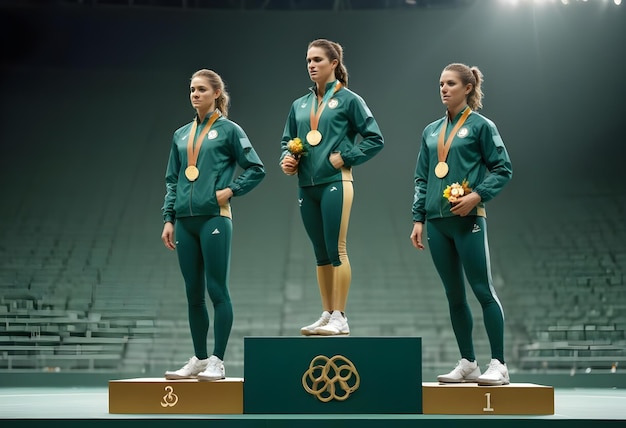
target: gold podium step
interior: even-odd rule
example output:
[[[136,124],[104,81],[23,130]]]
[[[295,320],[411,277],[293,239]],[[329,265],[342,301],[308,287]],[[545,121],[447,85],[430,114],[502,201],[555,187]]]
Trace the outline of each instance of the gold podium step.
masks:
[[[510,415],[554,415],[554,387],[527,383],[514,383],[502,386],[479,386],[475,383],[455,384],[441,384],[434,382],[422,382],[423,414],[460,414],[473,415],[477,414]]]
[[[134,378],[136,379],[109,380],[109,413],[118,414],[243,414],[243,378],[227,378],[223,380],[208,382],[200,382],[196,380],[167,380],[163,378]]]

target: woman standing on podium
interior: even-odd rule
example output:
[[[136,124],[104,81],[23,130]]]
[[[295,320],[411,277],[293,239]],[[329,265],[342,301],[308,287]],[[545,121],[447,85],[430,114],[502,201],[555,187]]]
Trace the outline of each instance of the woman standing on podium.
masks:
[[[445,288],[451,321],[461,356],[457,365],[450,373],[438,376],[438,381],[443,383],[476,382],[482,385],[500,385],[510,383],[504,356],[504,314],[492,283],[487,235],[485,203],[495,197],[512,177],[512,166],[502,139],[494,123],[475,111],[482,107],[482,72],[476,67],[455,63],[445,67],[440,78],[440,97],[447,109],[444,117],[433,122],[424,129],[415,174],[415,191],[412,209],[414,226],[410,237],[414,248],[423,249],[423,224],[428,221],[427,238],[432,258]],[[491,361],[486,372],[482,375],[475,357],[472,336],[473,323],[471,311],[466,298],[465,277],[482,307],[484,321],[491,348]]]
[[[162,241],[168,249],[177,251],[180,268],[185,282],[189,322],[195,355],[181,369],[164,373],[167,379],[197,378],[201,380],[217,380],[226,377],[223,360],[233,321],[233,312],[228,288],[232,235],[230,198],[244,195],[257,186],[265,176],[264,166],[241,127],[228,119],[229,96],[219,75],[212,70],[202,69],[192,74],[190,86],[190,101],[196,112],[194,119],[174,132],[166,175],[166,194],[162,210],[164,222]],[[207,290],[214,309],[214,352],[209,356],[207,349],[209,318],[205,297]],[[243,171],[235,178],[238,165]]]
[[[289,112],[282,138],[280,164],[283,172],[288,175],[298,175],[300,212],[305,229],[312,243],[317,265],[316,271],[323,312],[317,321],[301,329],[302,335],[346,335],[350,333],[345,311],[351,279],[351,269],[346,247],[347,230],[353,198],[352,168],[369,160],[383,148],[383,137],[371,112],[362,98],[347,88],[348,74],[343,61],[343,48],[337,43],[324,39],[316,39],[309,44],[306,57],[308,73],[314,84],[309,93],[294,101]]]

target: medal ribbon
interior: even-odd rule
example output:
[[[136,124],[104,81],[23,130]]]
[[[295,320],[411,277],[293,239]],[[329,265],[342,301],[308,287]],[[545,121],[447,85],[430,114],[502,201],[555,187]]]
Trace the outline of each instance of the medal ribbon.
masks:
[[[466,120],[469,115],[472,111],[470,107],[466,107],[461,117],[450,133],[444,145],[444,138],[448,122],[448,118],[446,117],[438,137],[438,143],[437,147],[438,159],[439,162],[445,162],[447,158],[448,153],[453,140],[458,130],[463,124]]]
[[[205,137],[209,131],[212,125],[222,114],[216,109],[211,116],[207,124],[204,128],[200,134],[197,145],[194,148],[194,143],[197,126],[197,120],[194,120],[193,124],[190,131],[187,147],[188,162],[188,166],[196,166],[197,161],[201,146]]]
[[[322,103],[317,112],[318,113],[314,113],[316,103],[314,101],[312,104],[310,114],[310,126],[312,131],[317,130],[319,122],[319,120],[328,100],[343,86],[341,82],[337,81],[333,91],[329,91],[323,96]]]

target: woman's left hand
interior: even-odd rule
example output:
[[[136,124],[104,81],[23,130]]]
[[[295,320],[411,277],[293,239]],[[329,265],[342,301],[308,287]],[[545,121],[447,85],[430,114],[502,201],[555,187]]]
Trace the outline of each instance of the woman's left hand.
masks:
[[[229,200],[233,195],[233,190],[228,187],[223,189],[216,191],[216,197],[218,204],[218,205],[222,206],[227,204]]]
[[[329,159],[329,160],[335,169],[340,169],[344,164],[343,158],[341,156],[340,152],[334,152],[330,154]]]
[[[453,214],[458,215],[463,217],[468,215],[476,206],[481,201],[481,197],[476,192],[472,192],[460,198],[459,198],[458,202],[454,203],[450,210]]]

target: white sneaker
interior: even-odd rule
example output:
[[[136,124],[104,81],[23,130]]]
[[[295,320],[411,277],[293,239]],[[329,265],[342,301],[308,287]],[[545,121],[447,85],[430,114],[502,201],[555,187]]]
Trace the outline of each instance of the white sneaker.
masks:
[[[510,380],[507,366],[496,359],[492,359],[490,363],[486,372],[477,378],[478,385],[491,385],[495,386],[502,385],[506,385],[510,383]]]
[[[301,328],[301,334],[306,336],[319,334],[316,332],[316,328],[327,325],[331,315],[328,311],[324,311],[319,319],[314,323],[310,325]]]
[[[213,355],[208,359],[208,363],[205,371],[201,372],[197,377],[199,381],[211,381],[223,379],[225,378],[225,370],[223,362],[224,361]]]
[[[481,374],[480,369],[476,361],[472,362],[464,358],[462,358],[453,370],[447,374],[437,376],[438,382],[445,383],[465,383],[476,382],[476,380]]]
[[[333,311],[327,324],[319,327],[315,330],[317,334],[326,336],[337,335],[349,335],[350,333],[349,327],[347,321],[347,319],[340,311],[336,310]]]
[[[189,379],[196,378],[198,374],[205,370],[208,364],[209,359],[200,360],[194,355],[181,369],[174,371],[165,371],[165,378],[169,380],[184,379]]]

